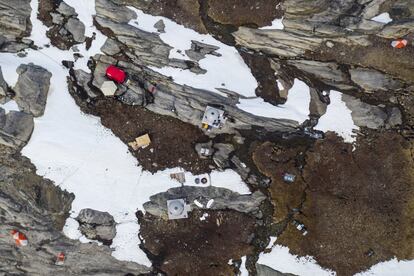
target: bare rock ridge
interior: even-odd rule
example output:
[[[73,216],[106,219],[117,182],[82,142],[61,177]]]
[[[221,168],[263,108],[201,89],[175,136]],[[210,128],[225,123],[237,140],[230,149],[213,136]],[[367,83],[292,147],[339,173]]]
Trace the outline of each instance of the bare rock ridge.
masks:
[[[407,49],[404,53],[396,51],[390,46],[391,40],[407,36],[414,31],[412,17],[399,18],[387,24],[369,20],[374,16],[387,9],[398,8],[396,3],[385,3],[385,1],[372,1],[368,4],[364,1],[314,1],[308,2],[297,0],[288,0],[283,2],[282,7],[284,11],[283,24],[284,30],[264,30],[242,27],[233,34],[238,45],[249,51],[266,55],[274,63],[278,65],[274,68],[292,69],[310,85],[322,89],[333,89],[353,95],[363,93],[362,99],[367,102],[380,102],[385,105],[399,108],[411,122],[414,115],[405,95],[413,93],[413,83],[412,64],[405,58],[413,54],[412,49]],[[410,3],[399,3],[398,9],[409,10]],[[382,58],[373,58],[380,55]],[[369,125],[366,121],[363,125]]]

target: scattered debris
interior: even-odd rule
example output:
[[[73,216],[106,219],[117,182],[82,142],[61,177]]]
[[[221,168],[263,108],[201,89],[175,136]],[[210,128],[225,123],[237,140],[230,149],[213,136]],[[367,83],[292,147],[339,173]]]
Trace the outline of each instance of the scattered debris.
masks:
[[[296,177],[295,175],[287,173],[284,173],[283,176],[283,180],[288,183],[293,183],[295,181]]]
[[[106,75],[109,79],[114,81],[120,84],[125,82],[126,78],[126,72],[121,69],[113,65],[111,65],[107,68],[106,73]]]
[[[200,176],[195,178],[194,180],[195,184],[200,184],[204,185],[209,183],[209,179],[208,175],[204,176]]]
[[[205,159],[211,157],[214,151],[212,147],[212,141],[205,143],[196,144],[195,149],[199,157]]]
[[[65,258],[65,254],[62,252],[60,252],[57,256],[57,258],[55,264],[56,265],[60,266],[64,264]]]
[[[201,203],[196,199],[192,202],[194,202],[194,204],[200,208],[204,208],[204,205]]]
[[[209,156],[210,154],[210,149],[206,148],[201,148],[200,153],[201,155],[205,156]]]
[[[148,134],[146,134],[136,138],[135,141],[128,143],[128,145],[132,147],[135,151],[141,148],[145,148],[149,146],[151,142],[150,138]]]
[[[204,115],[203,114],[202,127],[204,129],[210,130],[213,128],[221,128],[224,124],[226,120],[225,113],[223,110],[214,107],[208,106],[207,105]]]
[[[372,257],[375,253],[373,249],[371,248],[364,254],[368,257]]]
[[[398,39],[400,40],[396,40],[392,41],[391,46],[398,49],[401,49],[406,47],[408,43],[408,41],[404,39]]]
[[[308,232],[304,224],[299,222],[300,221],[294,220],[292,222],[293,224],[296,228],[298,230],[303,233],[301,234],[304,236],[308,234]]]
[[[192,210],[191,209],[190,205],[187,205],[184,199],[176,199],[172,200],[167,200],[168,216],[170,220],[188,218],[188,212]]]
[[[183,172],[179,172],[181,173],[174,173],[170,174],[170,178],[173,179],[177,180],[179,183],[184,184],[186,182],[185,177],[185,173]]]
[[[314,130],[310,128],[305,128],[304,130],[304,134],[310,137],[310,138],[317,139],[323,139],[324,137],[324,133],[322,131]]]
[[[16,244],[16,245],[21,246],[26,246],[28,245],[28,241],[26,236],[22,233],[16,230],[12,230],[11,233],[14,240]]]
[[[104,81],[100,89],[105,96],[114,96],[118,88],[116,84],[112,81]]]
[[[212,204],[213,206],[214,200],[215,199],[211,199],[207,202],[206,206],[208,209],[211,208]]]
[[[200,218],[200,221],[205,221],[208,216],[209,218],[209,214],[208,213],[204,213]]]

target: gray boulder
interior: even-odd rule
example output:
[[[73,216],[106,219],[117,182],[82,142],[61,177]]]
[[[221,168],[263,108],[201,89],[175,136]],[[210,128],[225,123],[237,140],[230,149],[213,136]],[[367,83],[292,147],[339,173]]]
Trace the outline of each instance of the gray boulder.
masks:
[[[76,219],[80,223],[79,229],[87,238],[101,241],[110,244],[112,240],[116,234],[116,230],[115,221],[112,215],[106,212],[102,212],[90,209],[82,209]]]
[[[45,108],[52,75],[50,72],[43,68],[30,63],[31,64],[25,65],[26,64],[21,65],[17,68],[17,72],[19,76],[18,80],[14,89],[16,93],[15,101],[21,110],[27,113],[33,114],[33,116],[38,117],[43,115]]]
[[[73,7],[70,6],[63,1],[62,1],[59,6],[57,10],[59,13],[67,17],[76,16],[78,15]]]
[[[155,23],[154,26],[157,30],[157,31],[161,33],[165,33],[165,25],[163,20],[161,19]]]
[[[222,55],[218,53],[215,51],[219,50],[219,47],[212,45],[207,44],[193,40],[191,45],[191,49],[187,50],[186,51],[187,56],[191,58],[191,59],[195,61],[199,61],[204,58],[208,54],[214,55],[216,56],[220,56]]]
[[[85,26],[80,20],[73,18],[69,18],[68,22],[65,25],[66,30],[70,32],[72,34],[74,41],[78,42],[80,43],[85,41]]]
[[[319,94],[320,93],[317,89],[313,88],[310,88],[310,93],[311,99],[309,108],[310,112],[310,115],[313,116],[319,117],[325,114],[327,109],[327,103],[321,101]]]
[[[21,112],[15,111],[11,111],[6,115],[3,109],[0,107],[0,144],[10,147],[15,148],[20,148],[24,146],[29,140],[33,131],[34,127],[34,123],[32,115]]]

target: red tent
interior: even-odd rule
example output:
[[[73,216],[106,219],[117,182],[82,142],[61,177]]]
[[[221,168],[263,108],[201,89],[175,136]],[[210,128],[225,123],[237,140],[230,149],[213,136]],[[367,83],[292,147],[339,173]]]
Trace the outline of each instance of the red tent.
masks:
[[[126,77],[126,73],[121,69],[113,65],[111,65],[107,68],[106,72],[106,76],[110,79],[118,83],[122,83],[125,81]]]

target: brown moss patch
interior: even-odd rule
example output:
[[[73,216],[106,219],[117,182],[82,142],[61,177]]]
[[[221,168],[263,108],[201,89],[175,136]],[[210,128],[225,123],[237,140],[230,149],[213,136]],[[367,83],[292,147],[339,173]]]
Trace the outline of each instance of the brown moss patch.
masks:
[[[251,25],[258,27],[270,25],[273,19],[282,17],[282,12],[278,5],[282,1],[278,0],[228,0],[224,1],[220,0],[209,0],[209,8],[208,15],[215,21],[222,24],[228,24],[236,26]]]
[[[305,224],[310,234],[304,236],[290,223],[283,233],[278,239],[278,243],[289,247],[292,253],[300,255],[312,255],[323,266],[334,270],[340,275],[351,275],[395,256],[399,259],[414,259],[414,178],[413,143],[407,141],[397,134],[389,133],[373,133],[367,138],[359,139],[357,148],[354,152],[351,145],[343,143],[341,139],[334,135],[328,135],[326,139],[318,142],[306,155],[306,165],[303,170],[303,179],[307,186],[306,197],[301,210],[294,218]],[[278,191],[282,196],[291,197],[290,193],[283,189],[277,189],[272,194]],[[281,205],[276,200],[276,206]]]
[[[188,219],[184,219],[172,221],[167,221],[157,217],[152,216],[147,213],[144,217],[139,217],[140,229],[140,233],[145,242],[144,246],[153,256],[153,262],[156,267],[169,275],[198,275],[202,276],[221,275],[226,276],[231,275],[235,275],[234,268],[228,264],[229,259],[237,260],[244,256],[253,252],[253,246],[249,243],[255,228],[255,219],[247,215],[232,211],[210,211],[206,212],[199,210],[193,210]],[[209,214],[205,221],[199,220],[203,213]]]

